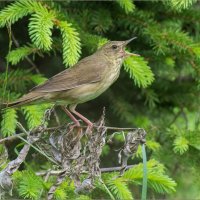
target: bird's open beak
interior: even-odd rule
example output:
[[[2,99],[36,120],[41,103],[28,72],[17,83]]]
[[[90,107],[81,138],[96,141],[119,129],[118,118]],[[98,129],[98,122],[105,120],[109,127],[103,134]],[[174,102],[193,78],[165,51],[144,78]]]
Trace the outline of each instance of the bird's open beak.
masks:
[[[138,37],[134,37],[130,39],[125,41],[123,45],[124,46],[125,46],[131,42],[132,41],[136,39]]]
[[[123,48],[124,47],[132,41],[136,39],[138,37],[134,37],[130,39],[125,41],[123,44]],[[140,56],[140,55],[128,52],[126,52],[126,57],[131,56]]]

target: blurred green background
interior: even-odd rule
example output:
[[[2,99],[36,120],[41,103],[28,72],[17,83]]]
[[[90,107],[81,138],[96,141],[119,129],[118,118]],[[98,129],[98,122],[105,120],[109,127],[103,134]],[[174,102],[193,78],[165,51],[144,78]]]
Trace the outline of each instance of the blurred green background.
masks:
[[[128,45],[128,50],[141,55],[141,58],[133,58],[124,64],[119,78],[109,90],[96,99],[78,106],[77,110],[92,121],[96,121],[100,118],[103,108],[106,107],[106,125],[120,127],[143,127],[147,132],[147,157],[156,171],[162,174],[157,176],[157,186],[151,186],[152,176],[149,180],[148,199],[200,199],[200,173],[199,169],[200,161],[200,131],[199,97],[200,84],[199,80],[200,70],[200,3],[196,0],[137,1],[127,0],[105,1],[44,1],[25,0],[12,2],[0,1],[0,86],[0,97],[2,102],[15,99],[24,94],[32,87],[66,68],[74,65],[78,60],[91,54],[108,40],[126,40],[136,36],[137,40]],[[1,114],[1,137],[5,137],[20,131],[16,129],[16,122],[20,121],[25,127],[30,129],[40,124],[46,106],[35,106],[18,110],[12,109]],[[122,146],[121,136],[116,136],[114,142],[105,146],[102,155],[101,163],[102,167],[118,166],[116,149]],[[140,198],[141,189],[133,178],[129,189],[115,183],[113,187],[118,188],[118,193],[112,192],[116,199],[123,199]],[[44,169],[50,165],[39,156],[32,160],[31,154],[28,159],[33,171],[39,170],[42,165]],[[96,190],[91,194],[76,198],[95,199],[110,199],[107,195]],[[73,188],[63,184],[64,192],[55,198],[60,199],[75,198],[70,192]],[[21,141],[16,141],[6,144],[11,159],[15,157],[14,148]],[[70,121],[59,108],[55,109],[61,124]],[[19,189],[24,177],[16,174],[16,184],[19,184],[16,194],[21,197],[26,197]],[[129,161],[129,165],[141,162],[141,147],[135,157]],[[53,116],[48,126],[58,125]],[[38,199],[37,195],[28,197]],[[112,186],[108,185],[113,192]],[[29,169],[25,167],[21,169]]]

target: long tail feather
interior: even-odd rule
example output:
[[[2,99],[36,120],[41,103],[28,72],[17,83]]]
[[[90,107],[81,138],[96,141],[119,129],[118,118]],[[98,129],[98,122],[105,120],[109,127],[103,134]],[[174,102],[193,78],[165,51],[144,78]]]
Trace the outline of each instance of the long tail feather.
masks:
[[[29,93],[23,96],[17,100],[13,102],[5,103],[4,104],[6,108],[13,108],[20,107],[24,105],[28,105],[33,103],[38,100],[42,97],[40,93],[36,93],[32,92],[30,93]]]

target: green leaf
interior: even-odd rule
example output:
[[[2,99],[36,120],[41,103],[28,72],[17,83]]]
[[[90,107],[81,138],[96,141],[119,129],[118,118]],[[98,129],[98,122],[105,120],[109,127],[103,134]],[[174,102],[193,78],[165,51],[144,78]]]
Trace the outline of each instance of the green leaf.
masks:
[[[198,128],[197,130],[191,131],[186,131],[186,133],[184,135],[187,140],[189,143],[189,145],[197,149],[198,150],[200,150],[200,136]]]
[[[2,116],[1,127],[1,133],[4,137],[12,135],[15,133],[17,122],[17,113],[15,109],[6,109],[5,111],[1,111],[3,112]]]
[[[47,79],[46,77],[45,77],[41,74],[35,74],[30,77],[33,83],[37,84],[36,85],[44,83]]]
[[[56,190],[53,196],[54,196],[55,200],[62,200],[67,199],[67,196],[65,190],[64,190],[60,188],[56,189]]]
[[[198,43],[199,44],[192,45],[191,48],[193,52],[197,57],[198,58],[200,58],[200,44]]]
[[[47,108],[51,107],[51,104],[42,104],[40,105],[32,105],[23,107],[22,109],[26,119],[27,123],[29,129],[32,129],[42,124],[45,111]]]
[[[148,149],[149,149],[153,152],[158,152],[158,151],[160,148],[160,144],[155,141],[151,140],[147,140],[146,144],[147,148]],[[141,146],[139,146],[135,154],[134,156],[133,154],[133,159],[134,157],[141,158],[142,158],[142,150]]]
[[[54,24],[53,21],[55,17],[55,16],[54,12],[46,10],[48,9],[44,7],[43,9],[36,13],[31,16],[30,22],[28,28],[29,26],[29,34],[32,41],[38,48],[45,50],[49,50],[51,49],[52,41],[52,37],[51,39],[52,33],[52,29]]]
[[[175,66],[175,60],[171,57],[166,57],[164,61],[166,65],[172,68],[176,67]]]
[[[106,181],[106,184],[109,189],[112,193],[115,198],[116,196],[116,199],[122,200],[126,199],[127,200],[132,200],[133,198],[131,193],[125,181],[121,178],[116,178],[118,179],[113,179]]]
[[[30,46],[22,46],[24,47],[20,47],[14,50],[10,51],[6,58],[7,58],[7,61],[13,65],[15,65],[22,60],[27,56],[32,53],[36,52],[37,50],[38,49]]]
[[[186,138],[182,136],[178,136],[174,141],[174,147],[173,149],[175,153],[179,153],[181,155],[185,153],[189,148],[189,142]]]
[[[159,99],[157,94],[156,94],[154,90],[150,89],[145,89],[147,90],[143,90],[143,92],[145,95],[145,105],[148,105],[150,109],[152,109],[156,107],[156,103],[157,104],[159,103]]]
[[[161,146],[159,143],[153,140],[148,140],[146,143],[147,148],[153,151],[154,152],[159,150]]]
[[[57,188],[53,196],[55,200],[59,200],[72,199],[79,199],[74,197],[78,197],[77,196],[74,192],[75,188],[74,183],[67,178],[67,179],[60,184]]]
[[[28,85],[32,83],[39,84],[45,81],[47,79],[40,74],[32,74],[29,70],[17,69],[15,70],[13,70],[9,71],[8,76],[8,80],[7,87],[18,92],[24,92],[26,90]],[[0,84],[3,84],[6,74],[7,73],[1,73],[0,76]]]
[[[198,1],[196,0],[169,0],[169,3],[171,7],[175,10],[180,11],[188,8],[192,5]]]
[[[117,0],[116,2],[120,5],[123,10],[124,8],[124,10],[127,14],[133,12],[135,8],[135,6],[133,2],[133,0]]]
[[[124,65],[124,69],[129,73],[131,79],[132,78],[134,80],[135,84],[139,86],[139,87],[143,87],[145,88],[151,84],[154,80],[154,75],[151,70],[147,63],[144,59],[144,58],[137,56],[139,57],[133,56],[135,57],[131,56],[133,57],[127,57],[129,58],[125,59]]]
[[[81,51],[80,40],[78,36],[79,35],[77,31],[73,28],[71,24],[66,22],[67,21],[61,21],[59,24],[59,25],[61,32],[63,41],[62,46],[63,44],[63,63],[67,66],[72,66],[77,63],[78,60],[80,56]]]
[[[148,182],[147,186],[153,189],[158,193],[168,193],[175,192],[175,189],[176,185],[175,181],[170,178],[164,173],[164,169],[162,164],[155,160],[151,160],[147,162],[147,166],[148,174],[147,172]],[[128,180],[141,185],[142,184],[143,172],[143,164],[139,164],[126,171],[122,177]]]
[[[29,171],[23,171],[21,172],[17,171],[13,176],[14,182],[18,184],[17,190],[21,198],[22,197],[27,199],[31,199],[36,200],[40,198],[40,195],[41,191],[44,187],[44,183],[41,177],[35,175],[33,172]]]
[[[91,34],[87,33],[84,32],[84,33],[80,35],[83,45],[84,46],[86,46],[87,50],[92,53],[93,53],[98,49],[108,42],[108,39],[105,38],[98,35]]]
[[[13,3],[5,8],[0,12],[0,27],[2,27],[6,25],[6,23],[10,23],[12,24],[19,20],[21,18],[25,16],[34,11],[34,1],[30,0],[22,0],[18,1],[15,1],[17,2]]]
[[[92,15],[91,21],[90,23],[92,27],[94,30],[95,31],[100,34],[107,32],[111,27],[112,25],[112,20],[110,12],[104,9],[100,9],[102,10],[94,11],[93,13],[93,17]]]
[[[111,95],[109,96],[111,103],[112,101],[111,105],[111,109],[112,109],[114,114],[120,118],[120,120],[124,120],[129,123],[132,124],[133,124],[134,120],[133,109],[132,105],[126,101],[122,98],[119,98]]]

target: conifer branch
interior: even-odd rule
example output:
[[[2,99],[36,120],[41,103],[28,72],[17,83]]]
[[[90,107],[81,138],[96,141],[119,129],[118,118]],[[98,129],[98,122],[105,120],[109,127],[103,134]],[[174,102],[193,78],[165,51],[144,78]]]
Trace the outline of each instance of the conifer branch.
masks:
[[[151,84],[154,80],[154,76],[149,66],[148,66],[146,61],[144,61],[144,59],[140,57],[130,57],[126,59],[124,63],[124,67],[127,72],[129,72],[130,78],[134,79],[135,84],[139,86],[140,87],[144,87],[144,88]]]
[[[80,44],[80,40],[78,36],[78,34],[74,28],[73,28],[71,24],[64,21],[59,21],[61,22],[56,22],[58,25],[61,31],[63,42],[62,41],[63,49],[63,62],[67,67],[67,65],[72,66],[78,61],[80,55],[81,49]]]
[[[196,0],[170,0],[166,2],[163,3],[165,3],[171,7],[173,9],[179,12],[181,12],[183,10],[187,9],[195,3],[198,1]]]
[[[197,112],[199,106],[200,70],[199,20],[200,16],[197,0],[170,0],[159,2],[135,2],[131,0],[117,0],[113,2],[81,2],[83,3],[56,1],[18,0],[12,2],[1,3],[0,20],[0,27],[8,27],[8,33],[2,29],[0,40],[4,44],[1,48],[3,56],[7,50],[7,40],[3,40],[9,36],[9,46],[10,52],[7,57],[7,66],[4,58],[0,57],[0,85],[4,85],[0,92],[0,101],[4,103],[8,101],[14,101],[28,91],[33,85],[42,83],[46,78],[39,73],[35,75],[32,70],[36,68],[35,64],[30,56],[35,57],[37,63],[46,64],[40,66],[47,77],[60,70],[61,59],[66,67],[75,65],[80,56],[82,47],[84,57],[90,55],[109,40],[125,40],[137,35],[137,40],[129,44],[130,51],[136,52],[142,56],[133,58],[124,62],[124,68],[137,87],[132,87],[126,75],[122,71],[118,82],[97,102],[81,108],[86,111],[88,116],[94,116],[93,112],[101,102],[109,104],[109,114],[108,123],[123,124],[135,127],[143,127],[151,133],[146,145],[148,152],[148,190],[151,189],[148,198],[155,194],[166,195],[176,190],[176,183],[181,186],[185,185],[184,178],[177,176],[182,173],[182,169],[179,165],[184,166],[193,185],[187,190],[187,194],[195,195],[194,189],[199,177],[190,176],[193,172],[198,174],[200,143],[199,131],[200,125],[200,116]],[[34,131],[43,120],[43,115],[46,108],[38,106],[22,109],[1,111],[0,168],[6,168],[7,158],[11,155],[14,147],[16,153],[20,154],[20,150],[29,145],[32,147],[24,164],[19,170],[13,165],[12,181],[10,176],[0,176],[0,182],[4,180],[3,189],[0,183],[0,199],[10,198],[2,195],[6,189],[10,190],[13,180],[15,192],[13,198],[38,199],[46,198],[48,191],[52,185],[51,197],[58,200],[73,199],[90,199],[100,194],[103,199],[109,198],[116,199],[130,199],[137,198],[129,187],[134,187],[134,191],[141,187],[143,175],[143,163],[135,164],[133,168],[113,167],[107,169],[99,168],[99,154],[103,157],[101,166],[111,157],[117,156],[113,150],[121,148],[121,162],[127,165],[128,149],[137,150],[132,158],[142,159],[142,148],[136,143],[124,142],[129,132],[143,131],[143,129],[110,127],[103,125],[95,124],[91,135],[85,133],[87,128],[83,123],[80,127],[74,127],[72,123],[62,125],[63,118],[55,124],[55,118],[51,117],[48,127],[40,127],[39,134],[34,145],[28,142],[29,138],[28,132]],[[31,131],[22,131],[17,125],[17,121],[23,121],[24,126]],[[94,187],[98,188],[89,195],[81,193],[91,191]],[[17,40],[11,30],[11,24],[13,31],[19,34]],[[173,180],[168,176],[166,171],[172,172]],[[32,44],[27,43],[27,32]],[[46,172],[41,170],[47,168],[51,169]],[[11,49],[12,41],[16,47]],[[40,176],[36,176],[35,172],[39,171]],[[181,195],[180,199],[184,197],[184,191]],[[160,158],[158,161],[150,158]],[[15,65],[10,68],[8,64]],[[60,118],[63,113],[58,113]],[[60,172],[66,172],[61,176]],[[19,138],[22,140],[12,141]],[[28,31],[26,27],[29,23]],[[165,166],[160,163],[164,162]]]
[[[25,59],[29,62],[27,63],[31,63],[30,64],[37,73],[39,74],[40,72],[36,65],[35,64],[28,56],[29,55],[25,56]],[[16,47],[19,48],[20,46],[20,45],[15,36],[13,32],[11,33],[12,35],[12,40]]]
[[[120,0],[115,1],[124,9],[127,14],[130,13],[132,13],[134,11],[135,7],[135,6],[132,0],[122,0],[124,1]]]

